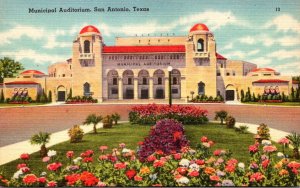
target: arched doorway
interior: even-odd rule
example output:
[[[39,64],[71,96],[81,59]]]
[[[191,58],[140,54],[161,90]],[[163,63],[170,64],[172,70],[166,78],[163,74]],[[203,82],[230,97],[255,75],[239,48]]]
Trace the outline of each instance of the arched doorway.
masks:
[[[149,72],[146,70],[141,70],[138,74],[138,90],[139,98],[142,99],[148,99],[149,97]]]
[[[205,83],[201,81],[201,82],[198,83],[198,95],[205,95]]]
[[[119,90],[118,92],[119,79],[118,72],[115,70],[110,70],[107,75],[108,89],[108,99],[118,99],[118,94]]]
[[[181,74],[179,70],[177,69],[173,69],[171,73],[172,93],[172,98],[176,99],[180,99],[181,97]]]
[[[226,87],[225,100],[227,101],[231,101],[235,100],[235,96],[236,98],[235,93],[235,89],[233,85],[231,84],[227,85]]]
[[[57,101],[61,102],[66,100],[66,88],[64,86],[60,85],[59,87],[58,85],[57,92]]]
[[[153,80],[154,84],[153,88],[154,96],[155,99],[164,99],[165,97],[165,90],[164,92],[165,84],[165,75],[164,71],[163,71],[159,69],[155,71],[153,75]]]
[[[91,95],[90,88],[90,84],[87,82],[83,84],[83,88],[84,92],[83,95],[86,96],[90,96]]]
[[[123,98],[126,99],[133,99],[134,97],[134,74],[132,70],[127,70],[123,72]]]

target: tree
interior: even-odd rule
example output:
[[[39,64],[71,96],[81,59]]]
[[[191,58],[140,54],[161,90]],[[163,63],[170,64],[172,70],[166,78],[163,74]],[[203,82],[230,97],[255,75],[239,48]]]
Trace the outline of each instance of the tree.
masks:
[[[4,103],[5,102],[3,89],[1,89],[0,99],[0,103]]]
[[[19,71],[24,70],[24,68],[22,64],[7,57],[3,57],[5,58],[0,59],[0,83],[3,83],[5,77],[6,78],[11,78],[15,76]]]
[[[300,157],[299,153],[300,141],[300,135],[295,132],[293,132],[287,136],[285,137],[288,138],[290,140],[291,144],[293,147],[293,154],[294,158],[299,159]]]
[[[112,114],[111,119],[112,117],[112,119],[115,123],[115,125],[117,125],[119,120],[120,120],[121,116],[119,115],[121,114],[116,113]]]
[[[67,99],[71,99],[72,97],[72,89],[71,87],[67,98]]]
[[[103,118],[101,117],[103,116],[97,116],[94,114],[90,114],[83,123],[85,125],[93,124],[94,127],[93,128],[95,135],[97,132],[96,125],[100,122],[101,122]]]
[[[52,134],[45,132],[39,132],[39,133],[32,136],[30,140],[30,143],[33,145],[41,145],[40,152],[40,156],[43,157],[47,156],[47,150],[46,145],[49,141],[50,139],[50,135]]]
[[[215,114],[215,120],[220,119],[221,120],[221,124],[223,124],[223,122],[227,116],[228,113],[226,111],[222,110],[220,111],[216,111]]]
[[[241,93],[241,102],[244,102],[245,98],[244,90],[242,88]]]
[[[48,93],[48,102],[50,102],[51,104],[52,100],[52,94],[51,89]]]

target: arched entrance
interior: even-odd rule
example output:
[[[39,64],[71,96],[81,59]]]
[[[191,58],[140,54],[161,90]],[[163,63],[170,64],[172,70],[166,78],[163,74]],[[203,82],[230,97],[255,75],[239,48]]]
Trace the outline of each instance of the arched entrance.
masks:
[[[148,99],[149,97],[149,72],[146,70],[141,70],[138,74],[138,90],[139,98],[142,99]]]
[[[57,101],[61,102],[66,100],[66,88],[64,86],[60,85],[57,89]]]
[[[123,72],[123,98],[126,99],[133,99],[134,97],[134,74],[132,70],[127,70]]]
[[[107,75],[108,89],[108,99],[118,99],[118,94],[119,90],[118,92],[119,79],[118,72],[115,70],[110,70]]]
[[[176,99],[180,99],[181,97],[181,74],[179,70],[175,69],[173,69],[171,73],[172,93],[172,98]]]
[[[165,90],[164,92],[165,84],[165,75],[164,71],[163,71],[159,69],[160,70],[156,70],[153,75],[154,89],[153,87],[154,97],[156,99],[164,99],[165,97]]]
[[[227,101],[231,101],[235,100],[235,96],[236,98],[235,93],[235,89],[233,85],[231,84],[227,85],[226,87],[225,100]]]

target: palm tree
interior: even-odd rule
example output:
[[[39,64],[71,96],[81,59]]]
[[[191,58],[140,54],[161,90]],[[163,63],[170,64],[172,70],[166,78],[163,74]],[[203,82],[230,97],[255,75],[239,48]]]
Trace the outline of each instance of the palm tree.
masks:
[[[121,114],[116,113],[112,114],[111,119],[112,117],[112,119],[115,123],[115,125],[117,125],[119,120],[120,120],[121,116],[119,115]]]
[[[294,158],[299,159],[300,157],[299,153],[300,141],[300,135],[295,132],[293,132],[287,136],[285,137],[289,139],[293,147],[293,154]]]
[[[40,152],[40,156],[43,157],[47,156],[47,149],[45,145],[49,142],[50,138],[50,135],[52,134],[45,132],[39,132],[39,133],[32,136],[30,140],[30,143],[33,145],[41,145]]]
[[[83,123],[85,125],[93,124],[94,127],[93,128],[95,135],[97,132],[96,125],[100,122],[101,122],[103,118],[101,117],[103,116],[97,116],[94,114],[90,114]]]
[[[224,119],[226,118],[228,113],[226,111],[222,110],[220,111],[216,111],[215,114],[215,120],[220,119],[221,120],[221,124],[223,124]]]

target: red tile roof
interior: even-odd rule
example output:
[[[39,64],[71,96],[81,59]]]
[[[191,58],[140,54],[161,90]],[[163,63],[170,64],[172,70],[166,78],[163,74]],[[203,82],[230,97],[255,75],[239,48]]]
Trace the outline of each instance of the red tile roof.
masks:
[[[275,72],[275,70],[270,68],[257,68],[255,69],[254,69],[250,72],[263,72],[267,71],[271,72]]]
[[[23,71],[23,72],[19,74],[34,74],[37,75],[35,74],[42,75],[46,75],[42,72],[37,70],[25,70],[27,71]]]
[[[228,59],[224,57],[218,53],[216,53],[217,59],[226,60]]]
[[[204,24],[200,23],[196,24],[190,29],[190,32],[195,31],[209,31],[208,27]]]
[[[103,53],[141,53],[162,52],[185,52],[185,46],[183,45],[171,45],[169,46],[104,46],[103,49]]]
[[[90,25],[83,27],[80,32],[80,34],[83,34],[88,32],[92,32],[99,33],[100,35],[100,31],[94,26]]]
[[[4,84],[6,85],[34,85],[38,84],[38,83],[31,81],[14,81],[12,82],[8,82]]]
[[[252,83],[285,83],[289,82],[289,81],[277,79],[262,79],[260,80],[255,81]]]

